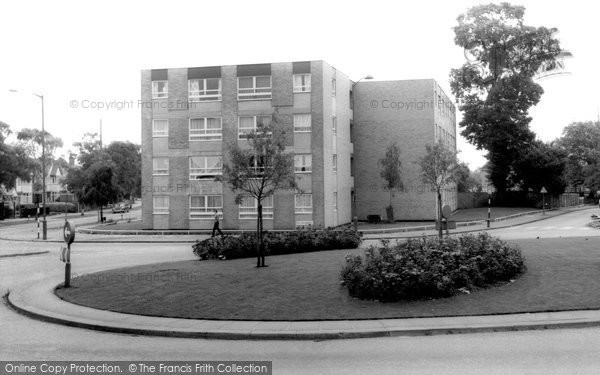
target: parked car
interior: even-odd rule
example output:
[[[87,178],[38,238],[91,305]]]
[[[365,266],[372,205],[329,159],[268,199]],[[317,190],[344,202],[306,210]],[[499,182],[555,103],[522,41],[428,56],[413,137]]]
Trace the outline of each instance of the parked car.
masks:
[[[120,204],[114,204],[112,208],[112,213],[125,213],[129,212],[129,207],[128,205]]]

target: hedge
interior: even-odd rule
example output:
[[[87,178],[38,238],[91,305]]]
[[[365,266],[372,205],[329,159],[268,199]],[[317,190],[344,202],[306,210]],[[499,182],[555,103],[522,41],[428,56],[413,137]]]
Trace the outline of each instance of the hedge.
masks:
[[[77,206],[75,203],[65,202],[47,202],[46,205],[47,214],[50,213],[64,213],[66,208],[68,213],[73,213],[77,212]],[[34,217],[37,212],[37,208],[35,204],[30,203],[26,204],[20,204],[20,217],[25,218],[29,216]],[[40,214],[42,214],[42,209],[40,209]]]
[[[341,273],[342,282],[351,296],[363,299],[378,300],[382,302],[446,297],[474,289],[488,287],[497,283],[509,281],[526,270],[520,249],[486,233],[477,235],[469,234],[458,237],[430,238],[414,239],[392,245],[385,239],[380,247],[370,246],[365,252],[365,259],[358,255],[348,255]]]
[[[357,248],[361,242],[362,233],[351,230],[335,230],[329,229],[323,230],[308,229],[286,232],[264,232],[265,255],[276,255],[308,252],[324,250]],[[224,258],[229,259],[255,257],[256,251],[257,237],[255,233],[243,233],[239,235],[208,238],[193,245],[193,251],[200,259],[217,258]]]

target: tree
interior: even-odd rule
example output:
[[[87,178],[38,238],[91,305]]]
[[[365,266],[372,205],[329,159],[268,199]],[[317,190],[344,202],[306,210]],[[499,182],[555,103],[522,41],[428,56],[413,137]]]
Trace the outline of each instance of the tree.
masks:
[[[52,135],[47,131],[42,132],[41,130],[33,128],[24,128],[17,133],[18,144],[20,148],[24,150],[32,162],[29,163],[27,172],[32,176],[33,184],[33,190],[38,193],[41,189],[41,181],[47,174],[47,170],[50,166],[54,158],[55,151],[63,145],[62,139]],[[42,171],[42,164],[46,164],[45,165],[46,170]],[[42,158],[45,153],[45,162],[42,163]]]
[[[575,122],[567,126],[563,131],[563,136],[556,142],[566,153],[565,179],[567,184],[574,187],[584,185],[591,189],[594,192],[600,189],[600,122]]]
[[[395,142],[389,144],[386,150],[384,158],[378,160],[378,164],[381,166],[380,175],[386,182],[386,186],[389,192],[389,205],[386,209],[387,218],[389,222],[393,222],[394,218],[392,201],[393,193],[393,189],[398,189],[404,187],[401,178],[401,170],[400,149]]]
[[[236,203],[240,203],[245,199],[255,199],[257,203],[257,267],[265,267],[265,259],[263,239],[263,228],[262,205],[263,200],[273,195],[279,189],[297,189],[294,173],[294,164],[293,155],[285,151],[285,133],[280,125],[281,121],[276,110],[270,123],[257,123],[257,129],[245,134],[249,147],[241,147],[237,141],[228,145],[229,162],[223,164],[223,175],[216,177],[216,181],[227,182],[236,194]]]
[[[521,176],[516,176],[514,165],[520,158],[521,152],[531,147],[536,135],[528,128],[531,120],[527,111],[540,100],[544,90],[532,79],[543,65],[553,63],[561,50],[558,40],[552,36],[558,29],[552,28],[526,26],[523,22],[525,7],[502,3],[474,6],[458,17],[458,24],[455,28],[455,43],[468,53],[471,61],[465,64],[459,69],[452,69],[450,76],[452,91],[459,104],[459,108],[463,113],[463,118],[459,125],[462,129],[461,134],[479,149],[484,149],[488,151],[487,157],[489,161],[489,178],[500,195],[521,180]]]
[[[118,192],[114,179],[113,167],[109,165],[105,165],[101,163],[95,163],[86,172],[86,178],[89,182],[88,184],[84,185],[82,191],[81,202],[85,204],[94,204],[100,207],[100,217],[103,218],[103,206],[115,201],[118,197]]]
[[[457,152],[447,148],[441,141],[433,145],[429,144],[425,146],[426,150],[425,156],[419,158],[417,162],[421,169],[421,178],[424,184],[431,186],[432,190],[436,193],[438,210],[437,219],[439,231],[439,237],[441,238],[443,234],[442,229],[442,191],[449,187],[452,183],[456,181],[456,176],[458,165]]]
[[[539,141],[535,141],[531,148],[522,153],[521,157],[515,164],[517,175],[522,176],[520,182],[521,190],[526,191],[532,190],[538,193],[544,186],[550,194],[560,194],[564,192],[565,185],[564,173],[566,162],[566,152],[562,149],[552,143],[546,143]]]
[[[11,133],[10,126],[0,120],[0,189],[2,188],[9,190],[15,186],[16,179],[19,178],[25,181],[30,181],[31,177],[29,171],[33,169],[35,163],[29,157],[26,149],[19,144],[15,145],[7,143],[7,138]]]
[[[124,142],[116,141],[111,143],[106,147],[106,151],[114,165],[115,179],[116,185],[119,191],[119,199],[127,197],[130,199],[134,196],[139,196],[141,193],[141,150],[140,146],[129,142]]]

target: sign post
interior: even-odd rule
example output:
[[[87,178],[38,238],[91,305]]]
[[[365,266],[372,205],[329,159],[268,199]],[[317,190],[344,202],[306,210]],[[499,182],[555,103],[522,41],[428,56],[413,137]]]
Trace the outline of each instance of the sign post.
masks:
[[[65,262],[65,278],[64,287],[70,287],[71,272],[71,268],[70,255],[71,245],[74,241],[75,237],[75,228],[71,226],[69,222],[66,220],[63,229],[63,236],[64,240],[67,245],[66,249],[63,246],[61,253],[61,261]]]
[[[542,194],[543,198],[543,215],[545,215],[545,194],[547,193],[547,189],[546,191],[545,187],[542,187],[541,191],[539,192]]]

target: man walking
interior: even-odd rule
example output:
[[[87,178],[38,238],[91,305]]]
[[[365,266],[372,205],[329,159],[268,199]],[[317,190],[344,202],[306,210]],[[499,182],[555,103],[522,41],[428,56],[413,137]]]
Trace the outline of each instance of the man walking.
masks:
[[[212,237],[216,236],[215,235],[215,231],[218,231],[221,236],[223,236],[223,232],[220,230],[219,225],[219,215],[217,210],[214,210],[214,223],[212,233]]]

